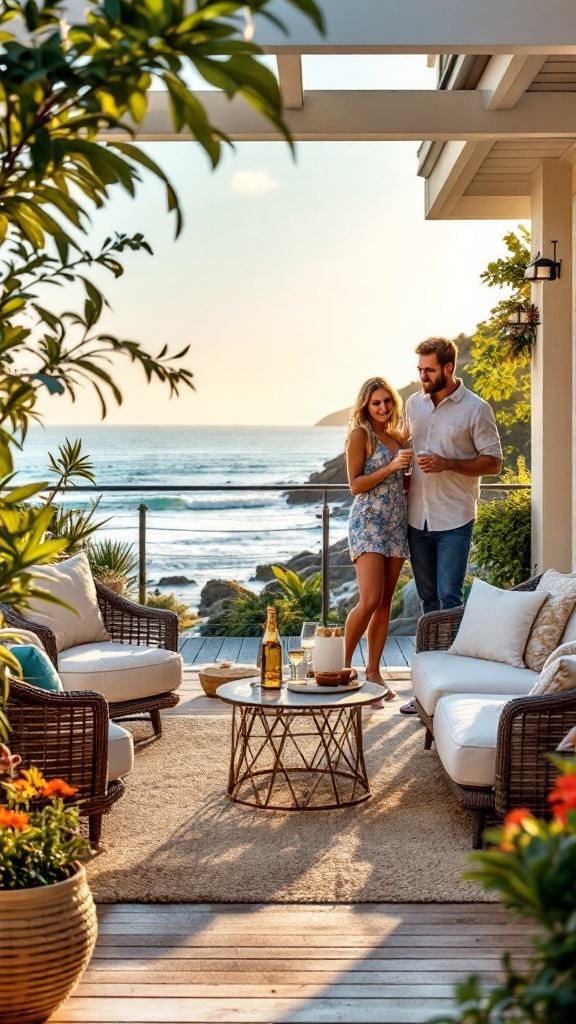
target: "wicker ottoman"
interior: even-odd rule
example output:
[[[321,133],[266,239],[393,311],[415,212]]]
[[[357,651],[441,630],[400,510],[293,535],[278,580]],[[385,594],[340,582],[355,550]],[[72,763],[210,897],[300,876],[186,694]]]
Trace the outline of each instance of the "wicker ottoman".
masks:
[[[223,683],[253,676],[258,674],[258,668],[254,665],[238,664],[234,664],[227,662],[223,662],[213,665],[209,665],[199,671],[199,680],[206,695],[210,697],[216,697],[216,690]]]

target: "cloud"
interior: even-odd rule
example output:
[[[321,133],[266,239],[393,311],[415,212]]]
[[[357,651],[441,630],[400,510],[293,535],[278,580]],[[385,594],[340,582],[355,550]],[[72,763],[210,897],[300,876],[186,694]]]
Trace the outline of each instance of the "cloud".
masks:
[[[239,171],[233,174],[230,180],[230,185],[231,191],[237,194],[254,196],[267,194],[279,187],[279,183],[274,180],[266,171],[253,171],[247,170],[245,171]]]

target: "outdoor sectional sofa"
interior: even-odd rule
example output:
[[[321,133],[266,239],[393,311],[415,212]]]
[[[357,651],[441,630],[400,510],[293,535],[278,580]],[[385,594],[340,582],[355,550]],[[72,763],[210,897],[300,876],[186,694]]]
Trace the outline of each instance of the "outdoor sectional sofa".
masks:
[[[429,749],[433,742],[445,772],[449,787],[462,807],[473,813],[475,820],[473,846],[478,849],[488,813],[502,816],[515,807],[527,806],[540,815],[547,812],[546,796],[558,772],[544,755],[553,751],[576,723],[576,690],[550,694],[528,696],[539,675],[537,671],[494,661],[448,653],[463,619],[464,607],[429,613],[419,619],[416,652],[412,660],[412,681],[418,713],[425,727],[425,748]],[[514,589],[522,591],[535,590],[541,577],[536,577]],[[572,617],[561,641],[573,640],[574,622]]]

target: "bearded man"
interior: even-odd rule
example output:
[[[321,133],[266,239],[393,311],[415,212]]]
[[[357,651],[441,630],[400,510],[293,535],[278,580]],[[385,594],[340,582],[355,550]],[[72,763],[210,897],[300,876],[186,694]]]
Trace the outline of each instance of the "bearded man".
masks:
[[[424,613],[462,605],[464,584],[482,476],[499,474],[502,462],[502,450],[493,412],[489,404],[467,388],[455,375],[457,348],[453,342],[444,338],[430,338],[416,346],[422,391],[407,399],[405,415],[414,453],[412,477],[408,498],[408,538],[416,587]],[[416,712],[411,702],[400,709],[405,713]]]

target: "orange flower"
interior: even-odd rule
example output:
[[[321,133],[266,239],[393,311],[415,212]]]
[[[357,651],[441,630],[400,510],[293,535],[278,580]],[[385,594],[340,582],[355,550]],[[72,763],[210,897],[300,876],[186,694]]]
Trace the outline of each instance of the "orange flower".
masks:
[[[29,818],[26,814],[19,812],[10,810],[4,807],[0,807],[0,827],[7,827],[12,828],[16,831],[22,831],[28,827],[29,823]]]
[[[551,804],[554,816],[563,824],[567,824],[567,815],[569,811],[576,810],[576,775],[563,775],[558,778],[554,789],[548,794],[547,799]]]
[[[521,826],[525,818],[533,816],[532,810],[522,807],[511,811],[506,816],[504,822],[504,830],[511,826]]]
[[[515,848],[513,840],[522,830],[523,822],[528,818],[534,817],[531,811],[527,808],[518,808],[509,812],[506,816],[503,825],[504,839],[498,848],[504,852],[513,852]]]
[[[67,797],[72,796],[77,792],[77,788],[69,785],[68,783],[61,779],[53,779],[43,785],[41,792],[42,797],[50,799],[55,796]]]

